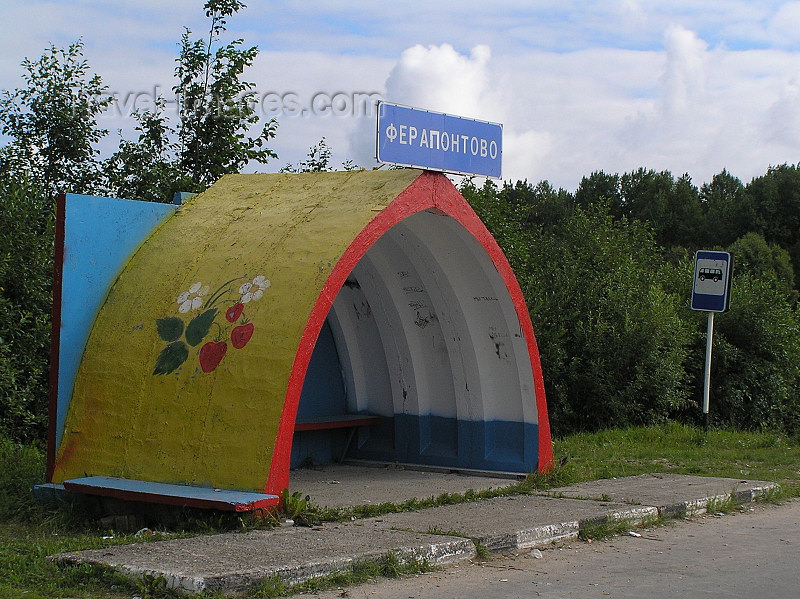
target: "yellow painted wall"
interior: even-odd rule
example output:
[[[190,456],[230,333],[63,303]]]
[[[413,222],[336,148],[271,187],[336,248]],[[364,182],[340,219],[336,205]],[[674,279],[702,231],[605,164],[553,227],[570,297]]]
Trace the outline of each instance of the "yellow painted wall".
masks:
[[[98,475],[229,489],[263,490],[268,474],[288,380],[301,335],[315,301],[337,260],[365,225],[420,175],[420,171],[410,170],[289,175],[230,175],[187,203],[143,244],[114,283],[93,327],[77,376],[52,482],[78,477]],[[201,363],[211,366],[198,352],[207,342],[225,341],[227,352],[213,371],[204,373]],[[253,337],[237,350],[232,344],[251,328]],[[189,350],[182,363],[181,343]]]

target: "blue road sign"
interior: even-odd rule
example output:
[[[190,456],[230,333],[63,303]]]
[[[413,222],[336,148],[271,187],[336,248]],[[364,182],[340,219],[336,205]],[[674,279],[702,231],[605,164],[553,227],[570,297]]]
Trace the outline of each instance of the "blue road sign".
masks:
[[[730,299],[731,277],[731,257],[729,253],[725,252],[705,251],[701,250],[696,253],[693,288],[691,308],[695,310],[714,312],[725,312],[728,308]]]
[[[501,174],[502,148],[502,125],[413,108],[381,101],[378,105],[377,143],[377,161],[393,164],[467,175],[471,174],[499,178]]]

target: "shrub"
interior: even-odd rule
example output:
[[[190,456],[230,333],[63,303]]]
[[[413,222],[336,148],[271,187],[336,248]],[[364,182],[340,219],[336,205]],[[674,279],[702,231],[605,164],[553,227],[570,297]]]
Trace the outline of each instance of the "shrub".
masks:
[[[679,298],[662,289],[658,249],[647,230],[639,224],[613,220],[599,212],[577,210],[550,234],[543,233],[532,245],[530,271],[525,287],[542,356],[550,417],[555,432],[560,435],[578,431],[662,422],[682,408],[688,397],[685,363],[691,339],[691,330],[680,317]]]
[[[48,395],[48,376],[54,232],[54,207],[40,188],[27,182],[3,176],[0,182],[0,433],[16,441],[44,441],[46,434]]]
[[[797,311],[786,299],[784,286],[773,278],[758,278],[747,271],[734,275],[730,311],[716,317],[712,361],[712,379],[711,412],[716,423],[741,429],[781,429],[793,435],[800,433],[800,318]]]
[[[44,482],[45,476],[45,459],[43,454],[40,450],[33,446],[15,443],[6,438],[0,437],[0,521],[7,521],[14,518],[24,517],[33,511],[34,505],[32,494],[33,486]]]

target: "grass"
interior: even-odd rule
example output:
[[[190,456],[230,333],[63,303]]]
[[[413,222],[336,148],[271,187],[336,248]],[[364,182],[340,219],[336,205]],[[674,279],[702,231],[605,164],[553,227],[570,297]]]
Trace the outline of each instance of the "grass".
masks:
[[[631,520],[626,518],[612,517],[608,517],[583,523],[579,532],[579,538],[590,541],[596,540],[600,541],[609,539],[619,535],[625,534],[638,528],[642,528],[656,526],[665,524],[671,521],[668,517],[659,515],[641,519]]]
[[[600,541],[609,539],[626,533],[636,527],[624,519],[614,519],[610,518],[584,524],[579,531],[579,538],[585,540]]]
[[[556,469],[552,474],[534,478],[533,485],[543,488],[566,485],[584,481],[657,472],[771,481],[781,484],[792,497],[800,494],[800,448],[796,441],[774,432],[741,432],[713,430],[706,433],[699,429],[674,423],[658,426],[606,431],[574,435],[554,442],[554,457],[557,464],[563,461],[564,465]]]
[[[316,593],[327,589],[353,586],[382,577],[392,578],[429,572],[434,569],[427,560],[411,559],[402,559],[393,552],[389,552],[382,559],[357,561],[345,569],[326,576],[318,577],[305,582],[293,585],[287,583],[277,576],[268,578],[247,593],[244,599],[269,599],[277,597],[284,597],[299,593]]]
[[[714,497],[710,498],[705,507],[705,512],[711,514],[724,514],[733,512],[740,509],[743,505],[742,501],[738,500],[735,495],[732,493],[723,497]]]
[[[291,507],[298,521],[309,523],[357,518],[528,492],[591,480],[648,473],[663,472],[779,482],[782,489],[768,493],[766,500],[777,501],[800,494],[800,447],[790,439],[772,432],[709,431],[671,423],[659,426],[574,435],[554,442],[555,471],[546,475],[532,476],[501,489],[443,494],[427,498],[346,509],[322,509],[298,495]],[[136,583],[101,568],[56,566],[45,558],[55,553],[102,547],[142,540],[101,526],[95,514],[83,507],[44,508],[32,502],[30,488],[44,479],[44,455],[38,449],[14,444],[0,438],[0,597],[12,599],[68,598],[81,599],[129,599],[134,595],[147,599],[172,599],[175,595],[157,579]],[[373,577],[413,573],[414,568],[426,568],[425,563],[401,563],[390,555],[383,563],[356,564],[344,572],[293,587],[276,580],[266,581],[247,598],[259,599],[318,589],[313,585],[348,586]],[[150,528],[189,534],[266,526],[270,524],[206,513],[185,512],[169,521],[146,523]],[[628,524],[608,521],[585,534],[602,536]],[[720,501],[708,508],[713,514],[731,507]]]

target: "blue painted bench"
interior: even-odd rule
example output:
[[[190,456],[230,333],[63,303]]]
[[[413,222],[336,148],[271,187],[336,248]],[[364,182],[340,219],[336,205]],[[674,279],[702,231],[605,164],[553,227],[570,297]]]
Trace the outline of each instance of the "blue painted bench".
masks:
[[[77,493],[109,497],[132,501],[146,502],[177,506],[243,512],[272,508],[280,504],[280,497],[273,495],[253,492],[222,490],[208,488],[97,476],[92,476],[64,481],[63,486],[65,490]]]

